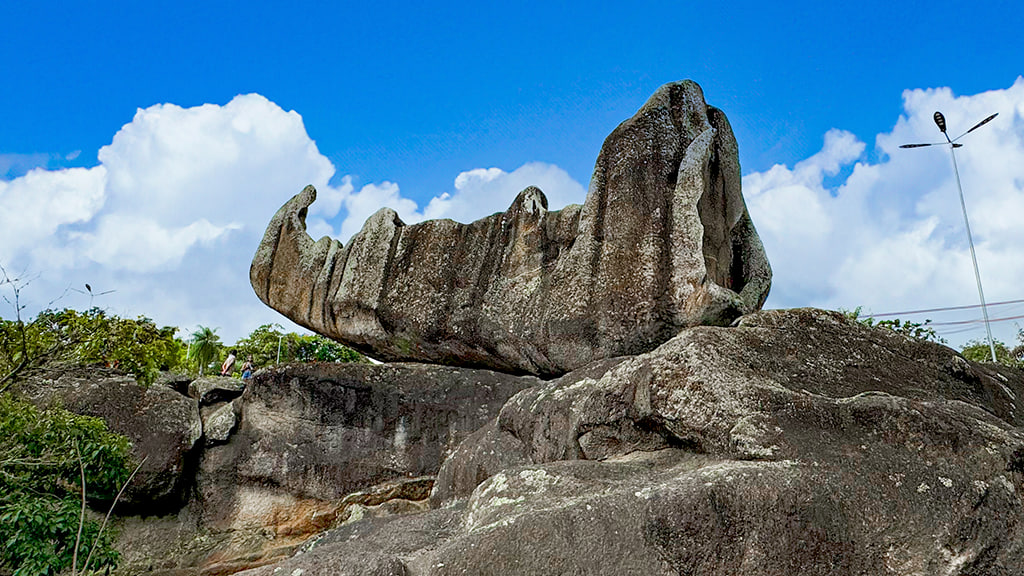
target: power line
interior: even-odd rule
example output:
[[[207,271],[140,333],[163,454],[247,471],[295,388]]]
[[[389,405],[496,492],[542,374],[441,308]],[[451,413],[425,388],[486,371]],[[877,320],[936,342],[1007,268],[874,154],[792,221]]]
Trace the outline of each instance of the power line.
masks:
[[[927,325],[931,326],[951,326],[958,325],[977,324],[985,321],[982,319],[971,319],[973,320],[938,322],[932,322]],[[991,322],[996,322],[1020,319],[1024,318],[1024,315],[1019,315],[1015,316],[1011,316],[1002,318],[995,318],[988,320]]]
[[[980,304],[949,307],[915,310],[899,312],[890,312],[878,314],[869,314],[864,316],[871,318],[875,318],[897,316],[902,316],[925,313],[971,309],[982,308]],[[1024,303],[1024,299],[1018,299],[992,303],[988,303],[987,307],[1013,304]]]
[[[951,336],[959,334],[963,334],[975,332],[978,328],[975,326],[969,326],[965,327],[960,327],[953,329],[939,329],[935,331],[944,337],[947,336]]]

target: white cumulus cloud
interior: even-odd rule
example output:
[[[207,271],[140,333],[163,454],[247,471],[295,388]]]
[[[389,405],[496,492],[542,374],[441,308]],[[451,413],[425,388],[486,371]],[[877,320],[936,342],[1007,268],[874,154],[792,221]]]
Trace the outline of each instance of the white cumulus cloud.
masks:
[[[572,179],[566,171],[555,165],[532,161],[510,172],[494,167],[464,171],[456,176],[453,190],[433,197],[421,211],[414,200],[403,197],[397,184],[389,182],[367,185],[344,198],[343,202],[348,214],[342,224],[340,236],[345,242],[360,229],[367,218],[383,206],[393,208],[407,224],[429,219],[447,218],[466,223],[507,209],[520,191],[530,186],[539,187],[548,199],[549,209],[556,210],[572,203],[581,203],[585,200],[586,192],[582,185]],[[346,178],[342,183],[351,189],[350,180]]]
[[[520,189],[538,184],[549,194],[553,206],[584,199],[583,188],[557,166],[532,162],[508,173],[497,168],[470,170],[457,176],[453,190],[439,195],[420,209],[414,200],[402,196],[398,184],[384,181],[355,188],[349,175],[330,185],[337,171],[309,137],[299,113],[284,110],[259,94],[239,95],[226,104],[190,107],[162,104],[139,110],[98,153],[99,164],[94,167],[52,170],[37,167],[16,178],[0,181],[0,263],[15,276],[26,271],[36,279],[23,296],[31,314],[64,291],[68,295],[55,305],[83,308],[94,303],[124,316],[148,315],[160,324],[176,325],[189,332],[200,324],[217,328],[225,341],[232,342],[262,323],[277,322],[296,328],[256,299],[248,282],[248,267],[268,221],[282,204],[309,183],[317,187],[319,200],[311,207],[306,227],[312,236],[337,235],[345,241],[360,228],[367,217],[385,205],[397,210],[409,224],[430,217],[451,217],[468,221],[507,208]],[[66,288],[81,288],[88,282],[96,292],[115,291],[95,300]],[[7,164],[24,161],[7,154]],[[14,311],[3,309],[0,314],[7,317]]]
[[[460,173],[455,179],[453,192],[433,198],[423,212],[427,219],[447,218],[466,223],[483,216],[506,210],[519,192],[532,185],[541,189],[547,198],[549,209],[555,210],[572,203],[583,203],[587,191],[566,172],[557,166],[540,162],[528,163],[509,173],[498,168],[476,169]]]
[[[312,228],[330,229],[325,220],[335,216],[348,190],[327,185],[336,170],[308,136],[301,117],[256,94],[240,95],[225,104],[185,108],[166,103],[139,110],[98,153],[98,166],[59,170],[34,169],[10,181],[0,181],[0,262],[10,271],[27,271],[38,277],[27,293],[40,307],[69,286],[80,288],[87,282],[101,291],[116,291],[93,304],[113,307],[113,311],[132,316],[145,313],[159,322],[191,329],[198,324],[220,326],[223,337],[232,340],[259,324],[280,319],[259,302],[248,285],[248,265],[268,220],[284,201],[308,183],[316,185],[326,199],[309,218]],[[85,306],[70,295],[56,305]]]
[[[900,149],[901,144],[944,140],[931,118],[936,110],[943,111],[953,138],[992,113],[1000,113],[995,120],[965,137],[956,153],[987,301],[994,302],[1024,298],[1024,227],[1020,226],[1024,211],[1024,77],[1008,88],[970,96],[956,96],[947,88],[905,91],[904,114],[896,120],[892,131],[875,137],[878,162],[866,160],[864,144],[848,133],[835,129],[826,134],[822,151],[790,168],[782,165],[743,177],[744,194],[775,271],[769,307],[812,306],[852,309],[859,306],[872,313],[916,310],[978,303],[978,297],[949,147]],[[979,309],[954,314],[937,312],[906,316],[917,322],[931,317],[952,343],[985,336],[982,324],[952,324],[982,317]],[[1017,325],[1011,320],[994,324],[997,338],[1013,341]],[[1024,315],[1024,305],[992,307],[990,315],[995,318]]]

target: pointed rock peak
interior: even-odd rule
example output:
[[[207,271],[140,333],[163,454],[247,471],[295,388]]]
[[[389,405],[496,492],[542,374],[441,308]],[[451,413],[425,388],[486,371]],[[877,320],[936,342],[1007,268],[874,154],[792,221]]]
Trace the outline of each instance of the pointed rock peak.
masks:
[[[519,211],[537,215],[547,212],[548,206],[548,202],[546,197],[540,189],[534,186],[529,186],[518,194],[515,200],[507,212],[512,213]]]
[[[298,230],[306,231],[306,219],[308,211],[308,207],[316,200],[317,192],[313,185],[307,185],[300,193],[296,195],[279,211],[278,215],[287,219],[287,223],[292,227]]]
[[[650,106],[663,106],[670,103],[684,101],[704,105],[705,101],[702,89],[696,82],[688,79],[680,81],[672,82],[663,85],[654,92],[642,108],[638,111],[637,115],[642,115]]]
[[[397,227],[402,227],[406,225],[401,219],[397,212],[393,209],[388,207],[382,207],[369,217],[364,224],[363,229],[380,227],[382,225],[391,225]]]
[[[316,188],[312,184],[305,186],[298,196],[303,203],[307,206],[311,205],[315,201],[317,194]]]
[[[300,193],[296,195],[279,211],[279,215],[283,217],[292,216],[286,220],[290,226],[298,230],[306,231],[306,219],[308,211],[308,207],[316,200],[317,192],[313,185],[306,185]]]
[[[678,132],[697,134],[710,127],[707,114],[711,107],[706,103],[702,89],[697,83],[690,79],[666,84],[662,86],[653,94],[632,119],[627,122],[653,118],[663,118],[666,112]]]

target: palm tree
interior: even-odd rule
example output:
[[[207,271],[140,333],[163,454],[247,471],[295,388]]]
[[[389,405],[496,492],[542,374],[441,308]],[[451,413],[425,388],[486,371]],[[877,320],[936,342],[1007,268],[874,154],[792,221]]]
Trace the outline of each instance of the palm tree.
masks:
[[[220,338],[216,333],[216,328],[213,329],[199,325],[198,329],[191,334],[191,343],[187,358],[190,364],[198,364],[199,375],[202,376],[207,365],[212,362],[219,359]]]

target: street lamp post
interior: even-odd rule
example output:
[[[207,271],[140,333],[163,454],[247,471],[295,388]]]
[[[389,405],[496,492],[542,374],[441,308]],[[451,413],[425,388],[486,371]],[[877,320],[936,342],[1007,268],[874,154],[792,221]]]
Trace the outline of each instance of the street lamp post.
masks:
[[[962,137],[994,119],[999,113],[990,115],[956,138],[950,139],[947,130],[945,119],[941,112],[937,111],[932,118],[948,142],[907,144],[899,146],[902,148],[914,148],[941,145],[948,145],[950,149],[959,196],[972,260],[988,341],[993,362],[997,362],[996,354],[979,270],[960,178],[955,153],[955,149],[964,145],[956,142]]]

